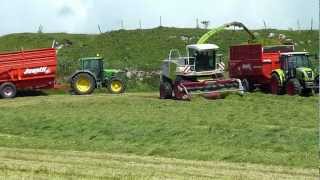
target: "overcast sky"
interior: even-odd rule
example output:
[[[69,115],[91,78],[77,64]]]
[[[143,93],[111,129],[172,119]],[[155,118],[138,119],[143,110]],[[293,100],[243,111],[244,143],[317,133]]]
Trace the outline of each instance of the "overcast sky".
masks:
[[[125,29],[135,29],[139,27],[139,21],[141,20],[143,28],[151,28],[159,26],[159,17],[162,16],[162,20],[163,26],[178,27],[195,27],[197,17],[200,20],[209,20],[211,28],[232,21],[241,21],[250,28],[263,28],[263,21],[265,20],[268,27],[286,29],[290,27],[296,29],[299,23],[301,28],[310,28],[311,21],[312,17],[314,21],[314,27],[318,27],[319,19],[319,0],[192,0],[92,0],[0,0],[0,35],[19,32],[36,32],[40,24],[43,26],[43,32],[50,32],[87,33],[98,33],[97,25],[100,24],[102,30],[107,31],[119,29],[123,20]]]

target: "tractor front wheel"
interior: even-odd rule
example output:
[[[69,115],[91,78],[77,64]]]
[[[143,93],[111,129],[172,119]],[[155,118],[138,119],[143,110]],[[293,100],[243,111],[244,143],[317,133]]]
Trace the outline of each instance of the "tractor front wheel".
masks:
[[[291,79],[287,82],[286,86],[286,90],[287,94],[291,96],[296,95],[300,95],[302,91],[302,87],[299,81],[300,80],[298,80],[294,78],[292,79]]]
[[[1,97],[6,99],[9,98],[13,98],[15,97],[17,92],[16,87],[13,83],[7,82],[9,83],[3,83],[0,87],[0,95]]]
[[[271,85],[270,89],[272,94],[278,95],[282,94],[282,90],[281,81],[278,75],[274,73],[273,73],[271,77]]]
[[[93,77],[87,73],[79,73],[74,77],[72,78],[71,85],[72,90],[78,95],[83,95],[92,94],[95,88],[95,81]]]
[[[109,83],[108,85],[108,89],[110,93],[117,94],[123,93],[124,92],[126,87],[124,81],[122,79],[118,78],[112,78]]]
[[[314,90],[315,94],[319,94],[319,77],[318,75],[315,79],[314,84],[315,86]]]

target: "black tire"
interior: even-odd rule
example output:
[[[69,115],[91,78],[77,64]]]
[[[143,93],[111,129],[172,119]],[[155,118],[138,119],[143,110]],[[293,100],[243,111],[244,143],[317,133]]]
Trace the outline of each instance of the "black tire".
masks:
[[[115,77],[111,79],[108,84],[107,88],[110,93],[115,94],[119,94],[124,93],[126,88],[126,84],[121,78]]]
[[[271,77],[271,79],[270,90],[272,94],[279,95],[283,94],[283,87],[281,83],[280,77],[275,73],[273,73]]]
[[[319,94],[319,77],[318,75],[315,79],[314,84],[315,86],[314,90],[315,94]]]
[[[303,96],[309,96],[313,95],[312,92],[313,92],[311,88],[306,88],[301,90],[303,91],[301,92]]]
[[[172,99],[172,94],[173,90],[172,85],[171,83],[167,81],[164,81],[160,83],[160,99]]]
[[[254,83],[252,83],[247,79],[243,79],[242,81],[242,85],[244,89],[245,92],[252,92],[255,88],[253,84]]]
[[[292,79],[290,79],[286,84],[286,93],[289,95],[300,95],[302,92],[302,87],[298,79],[294,78]]]
[[[8,83],[4,83],[0,85],[0,95],[1,97],[6,99],[9,98],[14,98],[16,95],[17,91],[16,87],[13,83],[7,82]]]
[[[95,80],[90,74],[86,73],[80,73],[78,74],[72,78],[71,85],[72,90],[75,94],[80,95],[85,95],[92,94],[94,91],[96,84]],[[87,83],[83,86],[88,86],[85,88],[81,89],[81,87],[79,86],[81,83],[81,81],[85,81]]]

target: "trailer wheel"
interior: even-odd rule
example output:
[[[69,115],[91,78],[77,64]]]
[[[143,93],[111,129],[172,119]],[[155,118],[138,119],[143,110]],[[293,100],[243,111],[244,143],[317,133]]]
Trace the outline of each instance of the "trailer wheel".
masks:
[[[295,95],[300,95],[302,91],[302,87],[299,81],[300,80],[298,80],[294,78],[292,79],[291,79],[287,82],[286,86],[286,90],[287,94],[292,96]]]
[[[253,84],[247,79],[243,79],[242,82],[243,87],[245,92],[251,92],[255,89]]]
[[[117,94],[123,93],[124,92],[126,87],[124,81],[122,79],[118,78],[114,77],[116,78],[112,78],[109,83],[108,85],[108,89],[110,93]]]
[[[283,94],[282,88],[281,81],[278,75],[274,73],[273,72],[271,79],[271,85],[269,86],[271,86],[270,90],[271,88],[271,93],[277,95]]]
[[[93,92],[95,88],[95,81],[93,77],[87,73],[79,73],[74,77],[72,78],[71,85],[72,90],[78,95],[85,95],[93,93]]]
[[[15,97],[17,92],[16,87],[13,83],[3,83],[0,87],[0,94],[2,98],[13,98]]]

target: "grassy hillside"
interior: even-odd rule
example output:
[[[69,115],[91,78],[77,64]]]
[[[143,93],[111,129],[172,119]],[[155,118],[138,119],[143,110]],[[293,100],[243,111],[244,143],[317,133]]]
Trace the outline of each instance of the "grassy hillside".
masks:
[[[108,65],[117,68],[134,68],[144,70],[157,70],[162,60],[167,56],[170,49],[174,48],[179,49],[183,52],[186,44],[195,43],[200,36],[204,34],[207,30],[199,29],[163,28],[155,28],[157,29],[137,30],[122,30],[109,32],[99,35],[71,34],[58,33],[50,34],[32,34],[28,33],[20,34],[13,34],[0,37],[0,51],[14,51],[14,50],[50,47],[54,39],[59,42],[63,42],[67,41],[73,43],[69,47],[63,48],[59,53],[59,60],[60,74],[69,74],[77,67],[78,57],[90,56],[94,56],[98,53],[105,57],[108,61]],[[267,41],[275,41],[280,33],[285,34],[287,38],[293,39],[297,44],[297,50],[301,50],[305,49],[313,53],[317,52],[318,46],[318,31],[290,31],[268,30],[267,32],[260,30],[254,32],[259,33],[258,38],[263,39],[267,39]],[[242,31],[234,31],[230,30],[219,33],[208,42],[217,44],[221,47],[221,51],[227,56],[228,52],[228,47],[233,44],[239,44],[247,41],[248,35]],[[275,33],[274,39],[268,39],[267,36],[270,32]],[[189,42],[182,40],[187,37],[191,38]]]
[[[190,102],[186,102],[170,100],[159,100],[157,94],[139,94],[113,95],[103,95],[81,96],[59,95],[18,98],[0,103],[1,122],[0,127],[0,146],[5,147],[41,149],[52,149],[86,151],[94,151],[116,153],[128,153],[146,156],[157,156],[193,160],[240,162],[312,168],[316,168],[318,164],[317,113],[317,97],[311,97],[307,98],[303,97],[275,96],[257,93],[241,97],[237,95],[232,95],[223,100],[210,101],[205,99],[196,97]]]

